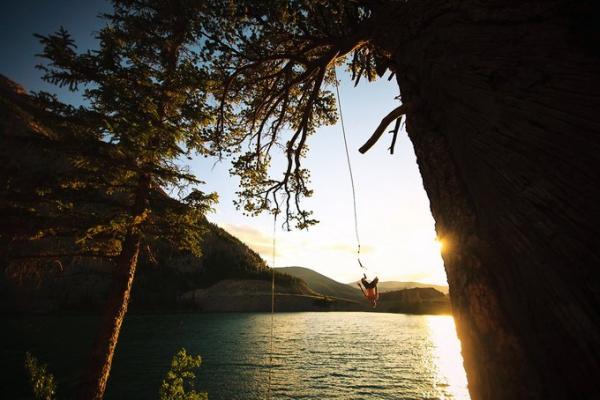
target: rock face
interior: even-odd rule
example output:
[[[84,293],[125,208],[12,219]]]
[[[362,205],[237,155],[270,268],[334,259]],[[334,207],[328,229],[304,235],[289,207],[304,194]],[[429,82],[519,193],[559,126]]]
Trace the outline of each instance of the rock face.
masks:
[[[407,113],[406,128],[414,147],[439,237],[445,242],[444,261],[472,399],[591,399],[600,391],[600,175],[600,42],[596,21],[598,8],[590,2],[549,1],[545,2],[492,2],[423,0],[405,3],[396,10],[388,10],[390,23],[377,33],[378,45],[389,51]]]

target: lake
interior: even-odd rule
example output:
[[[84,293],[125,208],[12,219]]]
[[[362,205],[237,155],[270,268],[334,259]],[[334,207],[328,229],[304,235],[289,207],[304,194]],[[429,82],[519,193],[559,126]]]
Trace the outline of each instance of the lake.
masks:
[[[452,317],[373,313],[308,312],[275,314],[271,386],[273,399],[469,399],[460,350]],[[131,315],[125,321],[107,390],[107,399],[157,399],[158,389],[172,357],[180,347],[185,347],[189,353],[202,355],[203,362],[198,374],[198,390],[207,391],[211,400],[230,399],[265,399],[268,395],[270,314],[262,313],[241,314],[209,314]],[[48,317],[8,317],[0,335],[3,345],[1,355],[0,398],[27,398],[23,367],[24,351],[29,350],[48,366],[57,378],[59,399],[71,397],[98,319],[93,317],[72,316]]]

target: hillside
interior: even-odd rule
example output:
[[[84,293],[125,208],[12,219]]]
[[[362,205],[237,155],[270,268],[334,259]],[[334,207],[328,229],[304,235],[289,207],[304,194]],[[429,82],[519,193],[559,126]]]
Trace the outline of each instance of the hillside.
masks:
[[[432,288],[436,290],[445,294],[448,294],[449,290],[447,285],[438,285],[415,282],[388,281],[383,281],[385,282],[380,282],[378,286],[381,293],[406,289],[419,288]]]
[[[5,140],[0,148],[0,161],[4,167],[0,172],[0,264],[0,312],[10,313],[97,312],[104,303],[114,267],[113,263],[107,259],[66,256],[55,259],[24,259],[10,261],[7,256],[14,237],[21,227],[35,221],[27,214],[15,214],[9,197],[15,193],[28,193],[28,183],[42,180],[49,175],[70,174],[69,158],[61,157],[60,146],[54,146],[68,135],[46,110],[41,109],[22,87],[0,75],[0,132]],[[270,311],[270,287],[271,271],[261,257],[242,242],[216,225],[203,218],[196,228],[203,232],[199,244],[202,256],[179,250],[166,240],[156,240],[143,248],[133,289],[130,310],[135,311],[166,311],[183,310],[206,311]],[[277,311],[335,310],[346,311],[366,310],[368,306],[358,289],[336,281],[309,269],[300,267],[289,267],[276,270]],[[390,297],[390,307],[377,309],[415,309],[415,304],[423,300],[413,295],[400,295],[398,299]],[[46,240],[43,247],[51,252],[57,248],[73,246],[72,237]],[[102,212],[102,205],[95,205],[93,211]],[[156,196],[168,196],[157,189]]]
[[[191,310],[205,312],[269,312],[271,308],[271,282],[260,280],[231,280],[227,279],[219,282],[209,288],[192,290],[183,294],[180,298],[181,302]],[[368,311],[367,303],[323,296],[305,287],[296,288],[282,287],[281,283],[276,285],[275,308],[276,312],[305,311]]]
[[[430,288],[413,288],[381,293],[377,311],[384,312],[406,313],[413,314],[451,314],[451,309],[449,297],[436,289]]]
[[[283,267],[276,270],[305,281],[309,288],[316,292],[320,293],[326,296],[357,301],[363,301],[363,297],[362,294],[356,285],[353,287],[336,281],[311,269],[300,267]]]
[[[98,310],[104,302],[114,264],[108,259],[72,257],[65,256],[54,260],[8,260],[7,254],[15,242],[12,235],[18,235],[20,227],[39,222],[25,213],[17,214],[11,196],[29,192],[28,184],[45,179],[49,175],[69,175],[71,166],[55,144],[65,140],[70,135],[48,111],[41,108],[33,97],[27,94],[25,89],[0,74],[0,132],[3,140],[0,149],[0,161],[3,167],[0,171],[0,267],[4,273],[0,275],[0,312],[46,312],[67,311],[88,312]],[[179,307],[177,300],[182,293],[199,288],[205,288],[225,279],[271,280],[270,270],[260,256],[239,240],[204,218],[196,228],[204,232],[200,241],[202,256],[198,257],[175,248],[167,241],[155,241],[143,249],[133,290],[131,309],[136,310],[171,310]],[[307,291],[306,285],[301,280],[279,273],[277,279],[284,291]],[[50,251],[65,245],[72,246],[72,238],[46,240],[44,246]],[[92,212],[102,211],[102,205],[97,204]],[[167,196],[162,192],[157,191],[156,196]]]

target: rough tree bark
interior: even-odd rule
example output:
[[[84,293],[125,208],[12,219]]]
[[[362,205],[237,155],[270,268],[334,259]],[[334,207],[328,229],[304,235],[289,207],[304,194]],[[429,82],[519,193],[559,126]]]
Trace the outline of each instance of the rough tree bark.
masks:
[[[394,24],[382,26],[375,39],[379,46],[389,51],[407,112],[407,130],[412,141],[438,233],[448,246],[443,256],[472,399],[592,399],[600,393],[600,184],[600,47],[591,2],[540,2],[424,0],[404,3]]]
[[[92,348],[87,368],[84,373],[79,395],[82,400],[101,400],[104,396],[112,364],[113,357],[117,344],[122,324],[127,311],[139,256],[141,240],[141,235],[137,226],[131,226],[123,242],[122,249],[116,263],[98,333]],[[141,176],[132,210],[132,216],[141,216],[148,206],[148,195],[150,188],[150,181],[148,176]]]

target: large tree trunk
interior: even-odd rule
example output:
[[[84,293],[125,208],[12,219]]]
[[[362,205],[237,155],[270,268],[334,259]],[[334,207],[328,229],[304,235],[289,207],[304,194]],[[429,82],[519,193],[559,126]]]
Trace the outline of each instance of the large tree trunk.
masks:
[[[141,241],[141,235],[137,226],[132,226],[124,239],[121,252],[116,263],[101,323],[81,385],[80,396],[81,400],[101,400],[104,396],[112,364],[113,357],[117,344],[122,324],[127,311],[136,270]],[[150,188],[150,182],[148,176],[141,176],[132,212],[132,216],[141,216],[147,206],[148,192]]]
[[[376,43],[390,51],[407,114],[407,130],[414,147],[438,233],[447,245],[443,255],[458,332],[461,342],[472,399],[592,399],[600,393],[600,251],[600,65],[597,28],[592,25],[596,10],[586,9],[586,2],[493,2],[422,0],[402,4],[395,27],[382,26]]]

